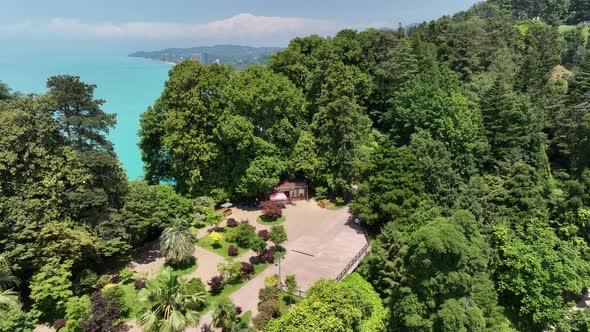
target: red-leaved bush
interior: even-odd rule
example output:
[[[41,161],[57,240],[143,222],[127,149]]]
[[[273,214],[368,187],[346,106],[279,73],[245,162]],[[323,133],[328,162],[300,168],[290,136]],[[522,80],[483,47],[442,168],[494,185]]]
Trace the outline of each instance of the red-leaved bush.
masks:
[[[238,222],[233,218],[229,218],[227,221],[227,227],[228,227],[232,228],[237,226],[238,224]]]
[[[259,237],[263,239],[264,241],[268,241],[269,237],[269,231],[267,230],[261,230],[257,233],[258,237]]]
[[[134,285],[135,289],[139,290],[145,288],[146,286],[145,281],[141,279],[137,279],[136,281],[135,279]]]
[[[280,204],[276,202],[272,201],[266,201],[261,203],[260,203],[259,207],[264,215],[270,218],[276,219],[282,216],[282,210]]]
[[[235,246],[230,246],[228,249],[228,255],[233,257],[238,255],[238,248],[234,247]]]
[[[259,262],[262,263],[274,263],[274,251],[271,249],[266,249],[259,257]]]
[[[248,279],[250,275],[251,275],[255,272],[254,270],[254,266],[251,264],[247,262],[241,262],[241,273],[240,277],[243,279]]]
[[[67,321],[64,319],[56,319],[53,324],[53,328],[57,331],[64,327],[66,325]]]
[[[220,275],[217,275],[213,277],[206,283],[209,285],[211,293],[215,295],[219,294],[223,288],[224,277]]]

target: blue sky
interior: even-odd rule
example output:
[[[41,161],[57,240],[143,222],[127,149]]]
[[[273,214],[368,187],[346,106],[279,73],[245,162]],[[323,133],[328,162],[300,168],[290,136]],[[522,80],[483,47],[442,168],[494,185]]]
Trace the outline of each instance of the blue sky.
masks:
[[[155,49],[165,47],[182,47],[225,43],[244,44],[258,46],[285,46],[292,37],[313,34],[330,35],[345,27],[357,28],[395,26],[399,22],[408,24],[432,19],[466,9],[478,0],[359,0],[355,1],[319,0],[280,1],[262,0],[102,0],[98,1],[78,0],[17,0],[4,3],[0,12],[0,40],[3,44],[17,48],[35,44],[58,48],[62,45],[83,44],[99,48],[103,45],[117,45],[131,49]]]

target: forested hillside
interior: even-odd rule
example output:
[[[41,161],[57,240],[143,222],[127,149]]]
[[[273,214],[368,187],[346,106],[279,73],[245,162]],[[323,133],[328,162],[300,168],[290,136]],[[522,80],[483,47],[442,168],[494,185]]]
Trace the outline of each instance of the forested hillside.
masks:
[[[560,29],[559,24],[577,24],[589,18],[586,1],[488,1],[462,13],[420,25],[407,31],[343,30],[331,39],[314,36],[293,39],[288,48],[272,57],[267,67],[255,66],[239,73],[222,66],[203,67],[186,61],[173,69],[160,100],[142,116],[141,146],[150,182],[173,181],[181,193],[189,195],[212,195],[218,200],[239,200],[266,193],[282,178],[305,178],[317,193],[351,201],[352,211],[369,226],[375,237],[372,252],[359,268],[361,274],[374,285],[391,310],[391,330],[541,330],[549,325],[564,330],[585,330],[586,312],[572,316],[570,310],[589,284],[588,239],[590,192],[589,147],[590,52],[584,26]]]
[[[99,295],[88,296],[100,282],[97,276],[129,260],[130,252],[155,239],[178,218],[192,221],[199,212],[198,196],[210,196],[217,203],[267,197],[274,185],[285,179],[307,180],[314,194],[347,203],[372,237],[372,250],[356,271],[377,291],[386,308],[349,291],[350,286],[327,282],[326,288],[349,295],[335,298],[320,287],[285,316],[270,321],[268,330],[321,331],[328,323],[338,331],[360,330],[372,323],[370,331],[534,331],[589,331],[590,311],[571,311],[590,285],[590,49],[585,21],[590,19],[590,4],[583,0],[489,0],[463,12],[405,30],[344,30],[329,38],[314,36],[293,39],[287,48],[271,57],[267,66],[255,65],[239,73],[228,66],[184,61],[173,68],[160,99],[141,116],[140,145],[146,169],[146,181],[128,182],[106,134],[115,124],[115,117],[100,110],[103,101],[93,98],[94,87],[68,75],[48,78],[46,95],[21,95],[0,84],[0,258],[0,331],[29,331],[33,323],[72,317],[67,323],[82,330],[99,331],[94,320],[105,319],[110,330],[122,314],[111,316],[113,304]],[[335,307],[328,322],[318,323],[317,302],[327,301]],[[336,310],[339,299],[351,311]],[[356,274],[354,283],[370,289]],[[372,310],[377,322],[364,317]],[[386,310],[386,328],[380,320]]]

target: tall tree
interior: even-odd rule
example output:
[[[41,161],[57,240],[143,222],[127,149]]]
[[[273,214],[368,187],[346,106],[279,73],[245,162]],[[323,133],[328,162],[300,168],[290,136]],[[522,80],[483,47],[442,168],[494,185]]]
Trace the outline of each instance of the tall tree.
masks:
[[[57,117],[60,125],[73,149],[77,151],[82,151],[95,149],[112,150],[112,143],[106,139],[109,129],[116,124],[116,115],[105,113],[101,108],[105,101],[100,99],[94,99],[94,91],[96,86],[83,83],[78,76],[61,75],[50,77],[47,82],[47,86],[52,103],[49,107],[51,112]]]

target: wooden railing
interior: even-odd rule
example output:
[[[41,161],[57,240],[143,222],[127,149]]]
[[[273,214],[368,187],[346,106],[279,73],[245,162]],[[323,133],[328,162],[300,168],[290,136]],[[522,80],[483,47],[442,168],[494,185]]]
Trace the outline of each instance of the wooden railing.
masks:
[[[336,281],[340,281],[346,276],[348,272],[359,260],[363,258],[370,249],[370,244],[368,241],[363,247],[339,274],[336,279]]]
[[[293,292],[294,295],[298,296],[303,298],[306,297],[306,292],[302,290],[298,289],[294,289]],[[287,286],[283,284],[281,284],[278,288],[286,292],[289,292],[289,290]]]

